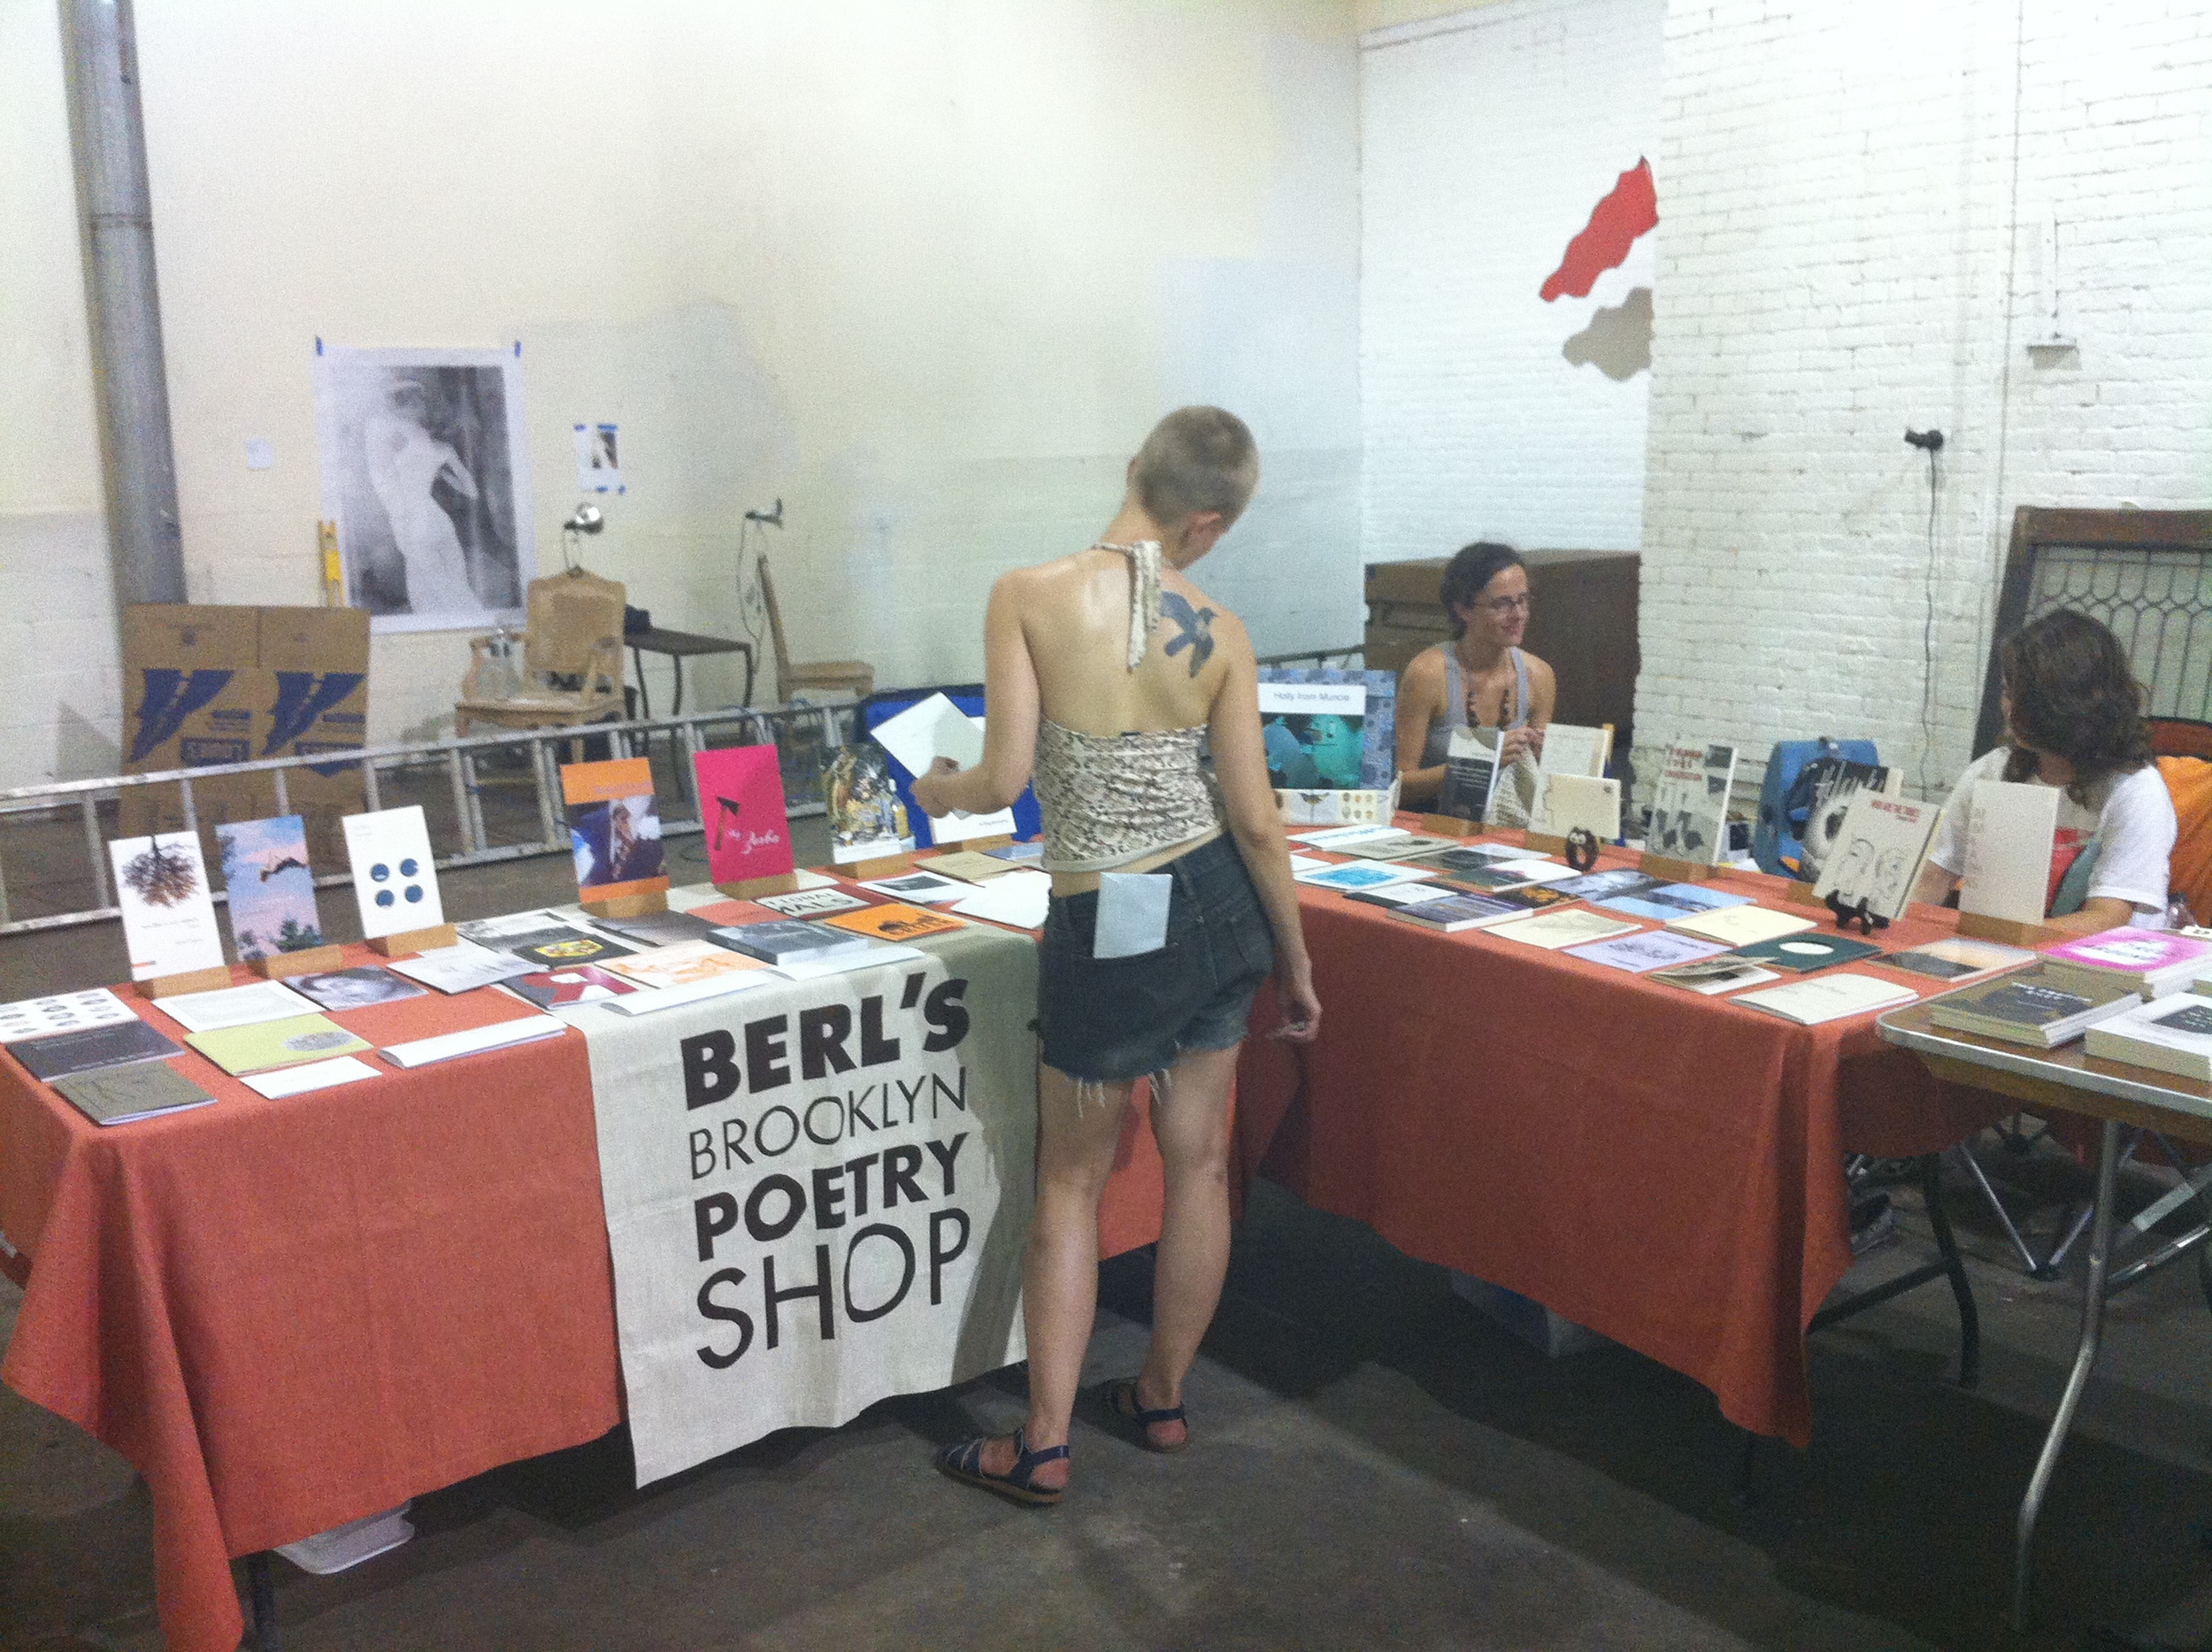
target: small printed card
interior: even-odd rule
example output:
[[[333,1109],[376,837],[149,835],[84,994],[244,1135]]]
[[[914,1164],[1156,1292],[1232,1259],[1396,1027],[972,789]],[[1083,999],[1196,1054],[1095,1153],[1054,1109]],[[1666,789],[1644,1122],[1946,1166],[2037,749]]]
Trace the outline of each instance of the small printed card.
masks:
[[[0,1045],[50,1034],[123,1024],[138,1018],[131,1008],[109,989],[100,988],[30,999],[0,1005]]]
[[[372,939],[437,926],[445,922],[424,812],[419,804],[348,817],[342,822],[363,935]]]

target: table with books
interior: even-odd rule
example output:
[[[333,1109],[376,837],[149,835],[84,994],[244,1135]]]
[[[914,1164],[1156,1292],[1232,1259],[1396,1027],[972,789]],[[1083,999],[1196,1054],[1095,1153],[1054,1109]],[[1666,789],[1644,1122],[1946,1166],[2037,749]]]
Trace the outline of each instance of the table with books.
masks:
[[[1364,1221],[1404,1251],[1517,1292],[1699,1380],[1739,1425],[1804,1444],[1809,1437],[1805,1329],[1851,1264],[1843,1158],[1847,1149],[1893,1158],[1931,1155],[2002,1115],[2008,1104],[1936,1079],[1876,1033],[1875,1013],[2023,954],[1958,940],[1955,913],[1913,906],[1869,942],[1840,936],[1826,911],[1786,901],[1781,880],[1728,870],[1691,885],[1646,877],[1625,852],[1607,850],[1586,882],[1556,860],[1516,871],[1517,841],[1413,846],[1379,835],[1417,825],[1294,835],[1302,909],[1325,1019],[1310,1049],[1250,1039],[1239,1071],[1238,1140],[1245,1170],[1267,1172],[1316,1206]],[[1433,921],[1434,890],[1455,880],[1455,930]],[[1254,1026],[1273,1025],[1264,992]],[[1884,961],[1910,951],[1915,968]]]
[[[934,1387],[1020,1357],[1017,1278],[1033,1133],[1033,941],[1010,926],[1036,903],[1029,872],[1001,889],[961,884],[959,919],[810,873],[792,895],[726,903],[710,888],[671,892],[674,911],[620,920],[567,909],[463,926],[454,946],[389,960],[357,945],[314,972],[149,1001],[129,988],[0,1006],[0,1259],[26,1290],[0,1379],[120,1451],[151,1489],[157,1597],[168,1646],[228,1650],[242,1631],[229,1560],[305,1539],[504,1463],[580,1444],[629,1418],[642,1481],[789,1423],[834,1423],[884,1394]],[[1156,1238],[1161,1172],[1148,1134],[1133,1120],[1101,1226],[1106,1254]]]
[[[2207,1228],[2156,1245],[2147,1255],[2115,1270],[2116,1191],[2123,1127],[2154,1132],[2165,1139],[2212,1147],[2212,1004],[2194,983],[2212,972],[2212,946],[2202,936],[2119,930],[2048,947],[2039,963],[1987,984],[1884,1014],[1878,1026],[1886,1041],[1918,1057],[1933,1077],[2003,1097],[2002,1104],[2099,1120],[2100,1134],[2079,1339],[2069,1379],[2024,1496],[2016,1527],[2012,1615],[2016,1629],[2029,1627],[2032,1546],[2044,1501],[2098,1356],[2108,1297],[2207,1240]],[[2201,1187],[2188,1179],[2134,1220],[2132,1234],[2147,1235],[2155,1221],[2198,1198]]]

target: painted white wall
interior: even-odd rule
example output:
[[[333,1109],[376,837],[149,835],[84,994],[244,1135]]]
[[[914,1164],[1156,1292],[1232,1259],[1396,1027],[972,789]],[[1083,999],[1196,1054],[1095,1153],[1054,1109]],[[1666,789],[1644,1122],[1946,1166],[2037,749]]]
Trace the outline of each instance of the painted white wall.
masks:
[[[2212,77],[2212,9],[2201,0],[1874,0],[1846,7],[1817,0],[1676,0],[1669,10],[1658,173],[1661,218],[1636,732],[1653,745],[1678,736],[1733,740],[1760,760],[1778,739],[1867,734],[1924,789],[1939,793],[1968,759],[2001,563],[2016,504],[2205,508],[2212,496],[2212,310],[2203,302],[2212,257],[2212,134],[2203,90]],[[2042,222],[2047,207],[2059,220],[2061,310],[2079,351],[2037,361],[2025,346],[2043,328]],[[1926,459],[1901,441],[1907,426],[1947,432],[1931,559]]]
[[[364,346],[521,346],[540,567],[558,565],[557,525],[573,503],[571,423],[618,420],[630,490],[586,556],[665,625],[738,634],[736,529],[743,510],[783,496],[789,526],[769,542],[795,657],[868,658],[885,686],[978,677],[983,597],[1000,570],[1080,546],[1112,513],[1125,458],[1159,413],[1186,400],[1219,400],[1249,419],[1263,449],[1262,495],[1202,576],[1269,649],[1339,644],[1357,637],[1357,70],[1349,0],[1226,0],[1202,7],[1130,7],[1112,0],[844,0],[843,4],[486,4],[475,0],[400,0],[334,10],[257,0],[142,0],[136,11],[189,595],[211,603],[317,603],[319,498],[311,374],[314,339]],[[13,586],[56,592],[0,619],[0,785],[112,771],[120,715],[56,15],[45,0],[0,0],[0,143],[29,164],[0,168],[0,371],[39,391],[29,464],[0,468],[0,551]],[[445,728],[466,652],[462,633],[379,637],[373,657],[372,739],[427,736]],[[735,700],[737,665],[695,662],[691,704]],[[273,469],[246,470],[250,437],[274,443]]]
[[[1473,538],[1498,538],[1525,548],[1635,549],[1641,539],[1648,371],[1617,382],[1592,365],[1573,365],[1562,350],[1597,314],[1652,282],[1652,245],[1667,226],[1639,238],[1625,265],[1607,272],[1587,296],[1542,300],[1539,291],[1601,199],[1656,144],[1664,0],[1513,0],[1364,35],[1361,57],[1363,203],[1362,292],[1363,536],[1369,561],[1444,556]]]

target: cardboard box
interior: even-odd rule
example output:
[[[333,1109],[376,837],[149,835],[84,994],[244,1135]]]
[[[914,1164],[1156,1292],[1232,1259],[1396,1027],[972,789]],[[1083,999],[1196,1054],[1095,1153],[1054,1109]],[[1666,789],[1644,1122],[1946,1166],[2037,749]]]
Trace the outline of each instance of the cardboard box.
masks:
[[[146,772],[246,761],[270,757],[358,750],[366,743],[368,616],[364,611],[177,604],[127,606],[123,624],[127,772]],[[334,870],[344,861],[339,819],[365,808],[365,792],[357,764],[303,768],[288,775],[290,808],[306,818],[311,857],[319,870]],[[210,829],[232,821],[265,818],[277,812],[274,784],[267,776],[215,777],[193,786],[195,810],[211,866],[220,859]],[[183,830],[184,818],[180,789],[165,785],[127,792],[119,823],[123,836]]]

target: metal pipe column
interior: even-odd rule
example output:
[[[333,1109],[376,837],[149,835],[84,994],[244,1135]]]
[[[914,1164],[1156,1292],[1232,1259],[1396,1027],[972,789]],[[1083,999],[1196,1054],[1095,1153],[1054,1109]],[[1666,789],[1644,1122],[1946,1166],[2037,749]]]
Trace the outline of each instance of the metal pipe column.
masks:
[[[104,452],[111,561],[119,603],[182,603],[186,595],[131,0],[62,0],[73,145],[84,240],[90,333]]]

